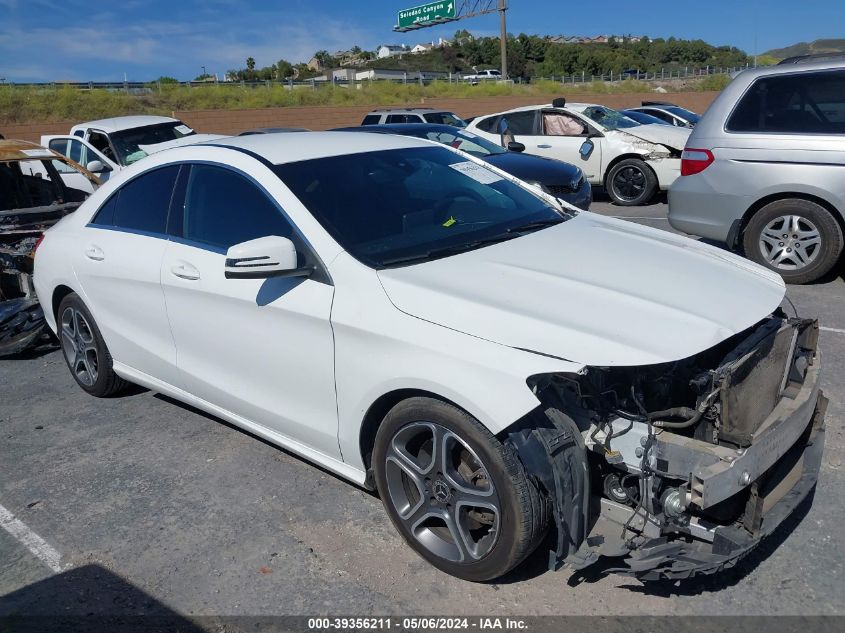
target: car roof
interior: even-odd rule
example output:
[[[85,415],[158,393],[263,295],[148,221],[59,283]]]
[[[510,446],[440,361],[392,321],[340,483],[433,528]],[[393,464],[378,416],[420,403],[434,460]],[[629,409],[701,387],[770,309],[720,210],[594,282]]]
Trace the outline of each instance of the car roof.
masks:
[[[424,123],[396,123],[392,124],[379,124],[355,127],[337,128],[331,131],[353,132],[362,131],[374,131],[399,134],[412,133],[416,135],[423,133],[432,132],[462,133],[472,135],[472,132],[468,132],[463,128],[458,128],[454,126],[444,124]]]
[[[283,135],[263,134],[223,138],[188,147],[194,149],[206,146],[221,146],[249,152],[273,164],[280,164],[322,158],[377,151],[433,146],[430,141],[403,136],[383,134],[363,134],[355,132],[291,132]]]
[[[76,125],[71,129],[86,128],[95,128],[104,132],[109,133],[130,129],[165,123],[181,122],[177,119],[167,117],[148,115],[137,115],[135,116],[126,116],[109,118],[91,121]]]
[[[489,115],[486,115],[482,118],[489,118],[489,116],[497,116],[510,113],[534,110],[540,108],[545,108],[559,110],[565,110],[569,109],[579,113],[589,107],[606,107],[599,104],[574,102],[567,102],[564,107],[557,107],[550,103],[544,104],[537,104],[515,108]],[[477,119],[482,119],[480,115]]]
[[[55,153],[38,144],[22,140],[8,139],[6,140],[0,140],[0,161],[35,160],[51,156],[58,158]],[[25,152],[39,151],[39,155],[30,155]]]
[[[797,64],[793,63],[781,65],[767,66],[746,69],[738,73],[736,78],[741,78],[745,81],[749,82],[759,77],[777,75],[802,73],[823,70],[840,70],[845,69],[845,59],[840,58],[814,62],[810,62]]]
[[[437,112],[449,112],[446,110],[421,107],[417,108],[383,108],[372,110],[369,114],[396,113],[406,113],[427,114]]]

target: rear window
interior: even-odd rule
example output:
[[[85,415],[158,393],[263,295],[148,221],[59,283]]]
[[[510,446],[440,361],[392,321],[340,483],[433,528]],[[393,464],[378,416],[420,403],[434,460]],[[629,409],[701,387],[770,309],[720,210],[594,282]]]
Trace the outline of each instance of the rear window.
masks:
[[[742,98],[729,118],[725,129],[732,132],[755,132],[793,134],[845,134],[845,71],[808,72],[762,78],[755,81]]]
[[[361,125],[377,125],[380,121],[380,115],[368,115],[364,117]]]

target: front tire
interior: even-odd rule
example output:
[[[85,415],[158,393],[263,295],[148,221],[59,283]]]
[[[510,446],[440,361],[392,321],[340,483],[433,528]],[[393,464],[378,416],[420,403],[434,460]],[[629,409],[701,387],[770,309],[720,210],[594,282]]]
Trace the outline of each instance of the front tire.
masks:
[[[373,455],[373,464],[378,492],[393,523],[408,544],[423,558],[446,573],[469,581],[487,581],[503,575],[524,560],[538,545],[548,526],[545,500],[527,476],[513,449],[502,443],[469,414],[452,405],[432,398],[417,397],[400,402],[386,416],[377,434]]]
[[[835,266],[843,252],[843,235],[839,224],[829,211],[817,203],[802,199],[786,199],[774,201],[763,207],[751,218],[743,235],[743,247],[747,258],[780,274],[788,284],[802,284],[814,281],[825,275]]]
[[[129,384],[114,373],[111,355],[89,310],[76,293],[71,293],[64,298],[60,304],[57,313],[58,336],[64,358],[73,378],[84,391],[96,397],[110,397],[123,389]]]
[[[620,206],[637,206],[647,204],[654,196],[658,187],[658,182],[656,176],[650,167],[640,159],[630,158],[619,162],[611,168],[606,177],[605,185],[608,194],[614,203]]]

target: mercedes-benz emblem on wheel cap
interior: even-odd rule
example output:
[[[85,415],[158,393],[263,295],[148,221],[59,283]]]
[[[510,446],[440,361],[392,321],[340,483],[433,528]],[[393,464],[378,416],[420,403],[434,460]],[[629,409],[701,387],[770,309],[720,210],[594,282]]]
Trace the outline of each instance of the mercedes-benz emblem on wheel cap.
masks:
[[[449,487],[445,482],[441,480],[436,480],[433,485],[433,491],[435,499],[439,502],[444,503],[449,499],[450,495],[450,491]]]

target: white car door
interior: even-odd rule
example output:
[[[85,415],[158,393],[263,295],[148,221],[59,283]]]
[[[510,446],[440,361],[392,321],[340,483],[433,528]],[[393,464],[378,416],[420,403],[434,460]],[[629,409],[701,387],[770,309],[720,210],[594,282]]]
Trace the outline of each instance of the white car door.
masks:
[[[520,112],[505,115],[515,140],[524,144],[526,153],[560,160],[578,166],[592,184],[601,184],[603,180],[602,161],[602,140],[601,136],[590,137],[598,131],[578,116],[558,110],[543,109],[537,111],[530,134],[524,133],[524,123],[514,116],[525,114]]]
[[[74,272],[79,279],[88,304],[116,362],[172,384],[177,378],[175,349],[166,312],[160,277],[161,263],[167,244],[166,225],[173,190],[180,166],[167,166],[145,172],[127,183],[111,196],[82,231],[82,239],[78,241],[78,251],[73,256]]]
[[[86,141],[75,136],[65,135],[50,135],[41,137],[41,144],[65,156],[87,168],[98,166],[91,164],[96,161],[100,162],[103,167],[89,170],[96,174],[102,182],[106,182],[112,174],[121,167],[103,155]],[[65,167],[65,171],[59,170],[63,180],[72,188],[82,188],[74,185],[82,175]]]
[[[334,341],[330,319],[334,288],[319,272],[310,278],[228,279],[223,275],[227,249],[234,244],[273,234],[293,239],[301,256],[313,260],[305,242],[274,200],[252,179],[227,167],[197,163],[190,168],[182,204],[174,210],[171,220],[171,238],[160,270],[171,327],[176,343],[181,388],[216,406],[335,458],[340,458],[334,378]]]

